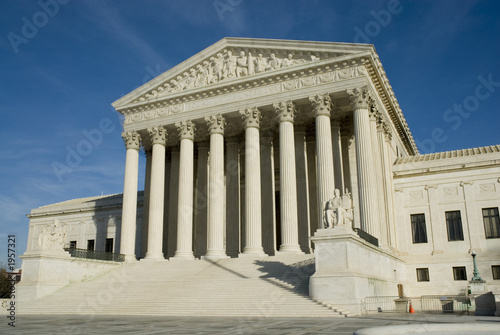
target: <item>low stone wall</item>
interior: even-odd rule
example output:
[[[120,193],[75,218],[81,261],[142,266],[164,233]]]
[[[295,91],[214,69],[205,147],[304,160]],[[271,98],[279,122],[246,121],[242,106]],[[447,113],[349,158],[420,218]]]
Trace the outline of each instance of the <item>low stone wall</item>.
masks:
[[[22,277],[21,282],[16,285],[17,293],[18,291],[17,300],[21,301],[29,301],[38,299],[53,293],[58,290],[70,284],[88,280],[94,277],[107,272],[121,265],[120,263],[96,260],[76,258],[72,258],[69,253],[62,250],[56,251],[34,251],[23,255]]]

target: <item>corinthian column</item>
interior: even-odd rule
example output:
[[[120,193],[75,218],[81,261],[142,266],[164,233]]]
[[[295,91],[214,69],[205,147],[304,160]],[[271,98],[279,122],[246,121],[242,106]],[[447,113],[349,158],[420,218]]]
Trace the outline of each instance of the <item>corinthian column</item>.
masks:
[[[245,207],[245,245],[243,251],[243,255],[260,256],[264,256],[262,244],[261,209],[261,187],[259,130],[261,115],[260,111],[256,108],[249,108],[239,111],[243,119],[245,130]]]
[[[209,178],[209,187],[208,194],[209,200],[207,232],[207,251],[204,258],[213,259],[227,258],[224,246],[224,135],[225,119],[220,114],[210,116],[205,118],[210,134]]]
[[[334,171],[334,175],[335,187],[341,191],[341,194],[343,194],[345,190],[345,185],[343,173],[343,167],[342,146],[341,142],[340,121],[338,115],[334,116],[331,121],[332,145],[333,155]]]
[[[125,173],[123,198],[122,217],[120,243],[120,253],[125,255],[125,261],[136,261],[135,250],[135,241],[137,205],[138,166],[139,162],[139,152],[141,137],[136,131],[131,131],[122,133],[126,148],[126,156]]]
[[[298,227],[297,204],[296,169],[294,135],[294,127],[293,123],[296,112],[296,105],[291,101],[275,103],[273,106],[275,110],[279,124],[280,166],[280,191],[281,225],[281,244],[279,252],[299,254],[303,253],[300,248],[298,241]]]
[[[164,196],[165,152],[166,138],[167,134],[166,129],[160,126],[155,126],[148,129],[152,145],[152,153],[151,176],[150,188],[148,226],[148,244],[145,259],[154,260],[163,260],[164,256],[162,251],[163,233]]]
[[[195,128],[193,122],[189,120],[176,123],[180,137],[179,181],[178,200],[178,219],[177,242],[177,249],[173,258],[180,259],[186,259],[190,260],[194,259],[192,244],[193,224],[193,191],[194,139],[194,132]]]
[[[370,134],[369,113],[369,94],[367,88],[355,88],[355,89],[347,91],[353,111],[354,129],[356,152],[357,173],[358,179],[359,201],[361,221],[361,229],[378,238],[376,234],[377,218],[376,205],[377,201],[375,191],[375,183],[372,171],[373,167],[372,146]]]
[[[324,228],[323,219],[323,212],[326,202],[334,196],[335,183],[334,182],[334,172],[332,146],[332,140],[330,122],[330,114],[332,106],[331,98],[328,93],[309,97],[310,102],[311,101],[316,123],[317,167],[318,215],[318,228]]]

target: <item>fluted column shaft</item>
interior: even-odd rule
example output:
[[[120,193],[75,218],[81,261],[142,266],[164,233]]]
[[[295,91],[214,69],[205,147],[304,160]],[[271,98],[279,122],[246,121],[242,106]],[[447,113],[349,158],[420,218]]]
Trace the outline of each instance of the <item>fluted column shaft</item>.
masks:
[[[152,144],[153,142],[152,150],[151,179],[149,205],[148,240],[147,252],[144,259],[157,260],[163,260],[164,258],[162,250],[163,234],[164,187],[165,159],[166,130],[162,127],[156,126],[148,129]]]
[[[243,250],[243,254],[248,255],[265,255],[263,251],[262,242],[261,211],[261,186],[260,163],[260,145],[259,141],[260,111],[256,108],[251,108],[239,111],[243,118],[245,129],[245,246]]]
[[[261,210],[262,216],[262,224],[263,244],[264,252],[269,255],[276,255],[276,219],[275,196],[275,185],[273,141],[274,135],[272,131],[266,130],[261,133],[260,141],[261,159],[261,194],[262,206]]]
[[[177,249],[173,258],[193,260],[194,258],[192,243],[193,225],[193,194],[194,152],[194,124],[189,120],[176,123],[180,136],[180,149],[179,172],[178,210]]]
[[[381,189],[383,193],[382,201],[383,217],[383,221],[380,222],[385,231],[384,236],[388,245],[395,246],[393,238],[395,233],[393,229],[393,215],[392,211],[394,207],[394,204],[392,196],[392,186],[393,188],[392,180],[390,179],[392,172],[390,168],[387,164],[387,155],[388,155],[384,133],[384,122],[379,114],[377,118],[377,143],[379,148],[381,169],[382,176],[381,181]],[[391,184],[387,183],[391,180]]]
[[[208,194],[209,200],[207,234],[207,252],[204,258],[213,259],[227,258],[224,246],[224,136],[223,138],[225,122],[223,117],[219,114],[210,116],[205,118],[209,128],[210,136],[209,176],[209,190]]]
[[[311,235],[310,226],[309,188],[308,177],[308,173],[309,173],[307,164],[308,160],[308,155],[306,151],[306,132],[304,126],[294,126],[295,134],[294,133],[295,144],[296,173],[297,185],[297,205],[298,227],[299,244],[303,252],[310,253],[311,251],[311,243],[309,239]]]
[[[167,237],[168,241],[167,246],[167,257],[173,257],[177,249],[177,234],[178,200],[178,196],[179,184],[178,180],[179,174],[179,168],[180,152],[178,146],[172,148],[171,153],[171,167],[170,174],[169,197],[170,205],[169,203],[168,222],[168,226]]]
[[[132,261],[136,260],[135,251],[135,227],[136,223],[137,207],[138,169],[139,161],[140,135],[135,132],[127,132],[122,134],[126,147],[126,157],[124,183],[122,215],[122,221],[120,241],[120,253],[125,254],[125,261]]]
[[[226,160],[226,252],[228,256],[235,257],[239,254],[240,250],[240,178],[239,139],[237,138],[233,137],[227,139],[226,144],[227,149]]]
[[[375,190],[375,183],[372,171],[373,165],[372,148],[371,144],[368,104],[369,96],[367,90],[363,89],[356,89],[348,91],[353,109],[354,130],[356,150],[356,157],[358,181],[359,200],[361,223],[361,229],[378,238],[375,228],[377,221]]]
[[[209,198],[208,195],[208,172],[209,148],[210,144],[207,142],[197,142],[197,149],[198,153],[197,158],[197,171],[195,174],[195,188],[194,215],[193,221],[194,227],[193,244],[194,242],[194,253],[195,257],[199,257],[204,256],[207,250],[207,230]]]
[[[142,232],[141,241],[141,257],[144,258],[147,251],[148,233],[148,227],[149,207],[150,185],[151,172],[151,168],[152,152],[150,147],[149,149],[145,149],[146,161],[145,181],[144,186],[143,214],[142,225],[141,234]]]
[[[279,122],[280,168],[280,191],[281,225],[281,244],[279,252],[288,253],[302,253],[298,241],[297,195],[296,174],[295,148],[294,141],[294,127],[293,122],[296,111],[296,107],[291,101],[274,104],[275,111]]]
[[[325,203],[334,196],[335,185],[334,178],[334,171],[332,145],[332,140],[330,122],[330,114],[332,106],[331,97],[327,94],[313,96],[309,98],[312,104],[313,111],[315,116],[316,130],[316,138],[317,172],[318,212],[318,226],[320,229],[324,228],[324,224],[323,220],[324,214]]]
[[[372,158],[373,158],[371,171],[373,175],[374,184],[375,188],[374,191],[376,203],[377,223],[374,227],[374,236],[379,237],[381,245],[388,245],[387,233],[385,225],[386,221],[385,219],[384,200],[384,196],[382,180],[383,176],[382,173],[381,154],[378,142],[377,117],[377,110],[375,106],[371,106],[373,110],[369,111],[370,133],[372,148]]]
[[[342,149],[340,127],[340,123],[338,119],[333,119],[331,122],[332,146],[333,153],[334,175],[335,188],[339,189],[342,195],[345,190],[346,186],[344,181],[343,170],[344,170],[343,165]]]

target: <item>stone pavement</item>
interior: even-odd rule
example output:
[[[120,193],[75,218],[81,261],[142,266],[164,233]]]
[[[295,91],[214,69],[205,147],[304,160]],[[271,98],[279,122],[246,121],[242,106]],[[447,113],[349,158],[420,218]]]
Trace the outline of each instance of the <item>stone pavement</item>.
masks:
[[[286,335],[352,334],[356,330],[373,327],[422,323],[458,323],[463,322],[496,323],[500,331],[500,317],[480,317],[463,315],[423,314],[406,314],[386,313],[360,317],[338,318],[251,318],[207,317],[109,316],[96,316],[62,315],[16,316],[15,328],[7,325],[8,319],[4,317],[0,325],[0,334],[36,334],[40,335],[51,334],[136,334],[140,335],[153,334],[167,334],[171,335],[192,334],[209,334],[213,335],[246,334]]]

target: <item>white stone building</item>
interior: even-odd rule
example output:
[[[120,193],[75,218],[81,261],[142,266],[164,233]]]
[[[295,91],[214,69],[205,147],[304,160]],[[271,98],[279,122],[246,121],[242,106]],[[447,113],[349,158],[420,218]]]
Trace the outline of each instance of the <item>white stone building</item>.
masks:
[[[54,284],[32,273],[29,267],[38,267],[44,256],[43,228],[58,222],[66,227],[57,245],[125,254],[125,262],[206,259],[214,261],[229,258],[316,254],[316,272],[311,278],[310,295],[318,300],[346,307],[358,314],[360,302],[367,296],[397,295],[401,283],[407,296],[435,294],[465,294],[473,272],[471,252],[475,251],[480,274],[490,291],[500,293],[500,145],[425,155],[420,155],[373,45],[301,41],[225,38],[113,103],[116,110],[125,116],[123,137],[126,149],[124,194],[78,199],[34,209],[30,216],[28,249],[24,257],[24,288],[33,296],[44,296],[67,283]],[[143,149],[146,155],[145,190],[138,193],[138,158]],[[330,207],[330,224],[325,223],[325,204],[335,196],[335,188],[340,191],[339,204]],[[74,280],[86,278],[85,270],[81,270]],[[94,268],[89,275],[102,271]]]

